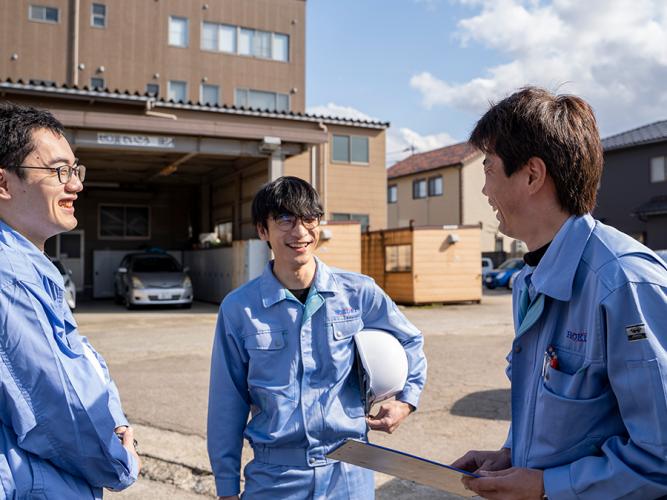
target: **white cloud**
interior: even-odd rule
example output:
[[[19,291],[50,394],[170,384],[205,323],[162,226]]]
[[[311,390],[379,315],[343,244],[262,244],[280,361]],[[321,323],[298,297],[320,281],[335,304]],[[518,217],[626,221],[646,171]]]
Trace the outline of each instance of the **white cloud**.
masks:
[[[387,130],[386,137],[386,161],[388,167],[412,154],[408,149],[414,147],[416,153],[422,153],[456,143],[457,141],[447,133],[441,133],[423,136],[405,127],[392,127]],[[346,118],[370,121],[382,121],[351,107],[340,106],[333,103],[310,107],[305,111],[309,114],[337,118]]]
[[[412,77],[409,84],[422,92],[424,105],[429,108],[436,105],[446,105],[477,114],[483,113],[491,100],[499,99],[526,84],[537,84],[553,90],[565,83],[559,91],[578,94],[591,102],[598,114],[603,136],[653,121],[667,118],[667,93],[665,89],[667,68],[667,3],[661,0],[554,0],[550,3],[534,0],[458,0],[462,3],[482,9],[478,15],[459,21],[456,35],[464,47],[476,43],[510,56],[510,62],[487,68],[485,74],[464,83],[444,82],[426,71]]]

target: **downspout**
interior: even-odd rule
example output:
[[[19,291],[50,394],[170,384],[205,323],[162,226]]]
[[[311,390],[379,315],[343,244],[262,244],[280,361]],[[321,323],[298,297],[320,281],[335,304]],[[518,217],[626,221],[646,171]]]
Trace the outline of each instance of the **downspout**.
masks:
[[[460,164],[459,169],[459,210],[460,216],[459,225],[464,225],[464,193],[463,188],[464,190],[463,171],[463,164]]]
[[[317,149],[316,151],[317,146],[313,144],[311,148],[311,164],[310,183],[314,188],[316,184],[316,157]]]
[[[146,100],[146,106],[145,110],[144,115],[170,119],[177,120],[177,116],[174,114],[160,112],[152,111],[153,107],[154,100]]]
[[[329,138],[328,133],[328,129],[321,120],[318,124],[323,131],[327,133],[327,141],[322,146],[323,165],[322,180],[322,192],[323,206],[325,214],[324,218],[327,219],[328,217],[328,207],[327,184],[327,147]]]
[[[80,0],[73,0],[72,4],[73,6],[73,22],[72,45],[72,53],[71,80],[72,86],[78,86],[79,44],[79,30],[80,8]]]

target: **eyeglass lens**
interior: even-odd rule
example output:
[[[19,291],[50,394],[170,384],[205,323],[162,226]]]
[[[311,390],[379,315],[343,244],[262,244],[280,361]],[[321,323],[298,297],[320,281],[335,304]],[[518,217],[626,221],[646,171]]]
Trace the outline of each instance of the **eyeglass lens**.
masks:
[[[275,217],[276,225],[281,229],[286,231],[294,228],[296,224],[297,217],[293,215],[283,215]],[[320,222],[320,215],[315,215],[312,217],[299,217],[304,225],[307,229],[312,229],[318,226]]]
[[[62,166],[57,169],[59,181],[64,184],[66,184],[70,182],[73,172],[77,172],[76,173],[82,183],[85,179],[86,167],[81,165],[74,167],[68,165],[66,166]]]

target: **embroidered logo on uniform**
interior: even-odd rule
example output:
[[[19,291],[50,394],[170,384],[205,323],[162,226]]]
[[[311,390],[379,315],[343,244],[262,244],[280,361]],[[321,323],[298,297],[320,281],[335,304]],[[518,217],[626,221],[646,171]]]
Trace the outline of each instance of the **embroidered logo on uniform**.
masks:
[[[347,308],[345,309],[337,310],[335,311],[337,315],[347,315],[352,314],[358,312],[358,310],[357,309]]]
[[[568,338],[573,341],[578,342],[587,342],[587,333],[577,333],[569,331],[567,333],[567,338]]]
[[[642,340],[647,338],[646,333],[646,329],[645,324],[638,324],[636,325],[626,326],[626,330],[629,342],[635,341]]]

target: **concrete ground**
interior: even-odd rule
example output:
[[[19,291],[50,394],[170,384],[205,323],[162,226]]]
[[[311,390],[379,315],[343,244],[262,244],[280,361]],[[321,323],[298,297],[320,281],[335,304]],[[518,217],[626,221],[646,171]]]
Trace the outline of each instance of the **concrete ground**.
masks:
[[[192,500],[216,496],[206,449],[206,416],[210,354],[217,316],[217,305],[196,302],[190,310],[160,309],[130,311],[109,301],[80,302],[75,315],[80,330],[105,358],[119,390],[126,415],[134,428],[143,465],[140,480],[125,492],[109,495],[118,500]],[[418,411],[409,417],[393,435],[373,433],[369,436],[371,442],[446,464],[450,463],[470,449],[497,449],[504,443],[510,420],[509,384],[504,371],[513,333],[511,318],[511,295],[505,290],[485,291],[481,304],[401,308],[403,312],[425,334],[425,351],[428,361],[428,378]],[[376,473],[376,499],[383,500],[405,498],[422,500],[451,499],[460,497],[407,481]],[[244,461],[251,459],[251,451],[245,447]]]

